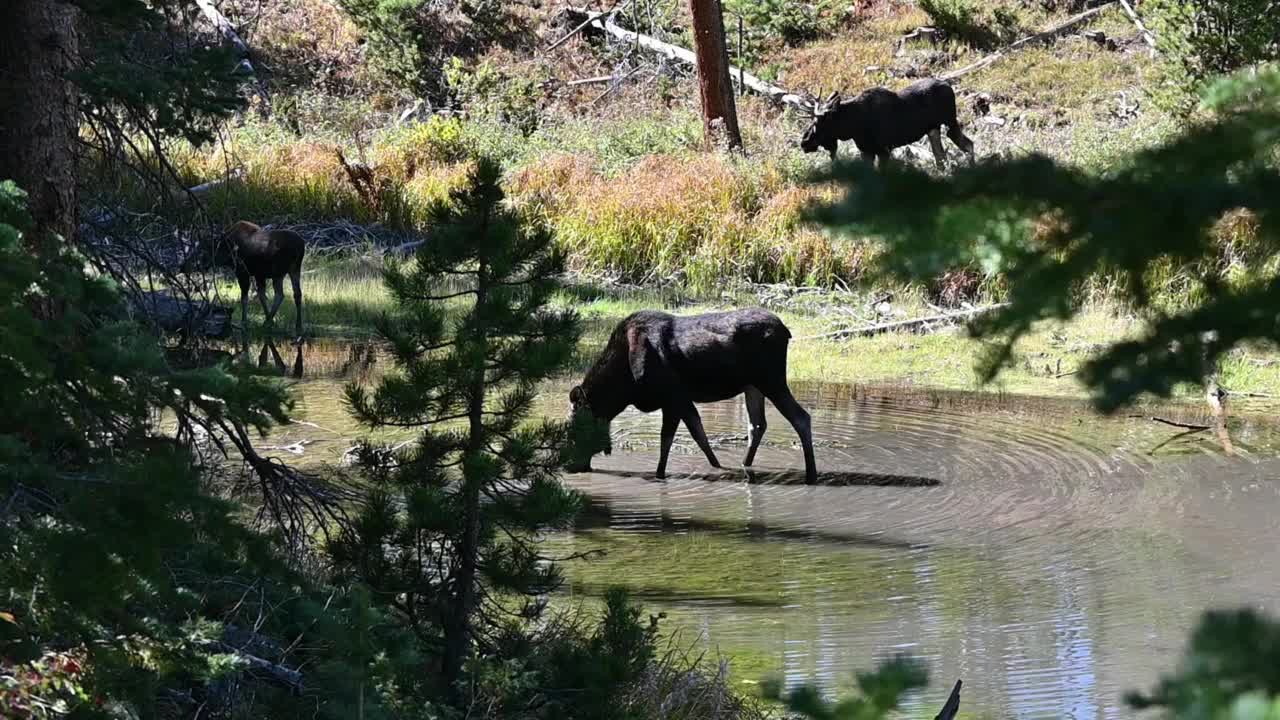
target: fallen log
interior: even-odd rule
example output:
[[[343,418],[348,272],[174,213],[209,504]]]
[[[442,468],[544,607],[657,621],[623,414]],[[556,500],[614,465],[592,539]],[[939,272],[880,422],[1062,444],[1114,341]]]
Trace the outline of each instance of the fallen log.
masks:
[[[553,50],[577,35],[585,29],[591,24],[594,18],[589,18],[572,29],[565,35],[547,47],[547,51]],[[605,13],[601,13],[600,15],[612,16],[623,9],[629,4],[631,0],[625,0],[622,3],[617,5]]]
[[[248,73],[256,77],[257,73],[251,61],[251,52],[249,47],[239,35],[234,26],[227,17],[220,12],[213,4],[211,0],[193,0],[205,16],[223,36],[227,41],[234,45],[241,55],[241,66],[245,68]]]
[[[296,694],[301,694],[303,687],[303,676],[302,672],[288,668],[242,651],[225,642],[217,641],[209,644],[215,649],[223,653],[232,655],[244,665],[244,670],[252,676],[259,677],[281,686]]]
[[[144,291],[130,296],[130,309],[134,318],[166,333],[182,333],[216,339],[223,338],[230,334],[232,310],[203,300],[190,300],[177,296],[167,291]]]
[[[211,0],[194,0],[197,6],[205,17],[210,21],[223,37],[237,49],[241,56],[241,61],[237,69],[244,68],[247,74],[253,76],[257,90],[264,102],[269,102],[269,98],[264,84],[251,59],[251,51],[247,43],[241,38],[230,20],[217,9]]]
[[[1145,26],[1128,0],[1119,0],[1120,5],[1138,29],[1143,40],[1150,47],[1153,57],[1157,52],[1157,44],[1154,36]]]
[[[1007,307],[1009,303],[998,303],[978,308],[952,313],[947,313],[911,319],[874,324],[857,328],[847,328],[827,333],[797,338],[799,340],[838,339],[851,337],[868,336],[890,331],[909,329],[923,325],[940,322],[952,322],[957,320],[973,318],[1001,308]]]
[[[591,11],[584,8],[569,7],[565,11],[572,16],[585,19],[581,27],[595,27],[618,39],[687,65],[696,66],[696,56],[692,50],[658,40],[650,36],[623,28],[612,21],[612,11],[603,13]],[[814,105],[811,99],[771,84],[740,68],[730,66],[730,76],[736,78],[748,89],[778,104],[792,106],[806,113],[812,113]]]
[[[1116,2],[1109,0],[1104,3],[1076,15],[1044,31],[1021,39],[967,66],[940,75],[939,78],[945,81],[953,80],[986,67],[1013,52],[1027,46],[1055,38],[1094,17]]]

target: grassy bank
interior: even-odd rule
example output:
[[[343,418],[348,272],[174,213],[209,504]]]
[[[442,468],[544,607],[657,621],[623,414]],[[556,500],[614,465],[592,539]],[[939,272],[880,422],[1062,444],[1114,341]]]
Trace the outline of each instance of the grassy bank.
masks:
[[[798,291],[784,287],[744,287],[712,299],[700,298],[678,285],[655,289],[635,288],[577,280],[563,292],[557,303],[581,311],[588,327],[581,344],[583,367],[590,362],[618,320],[639,309],[663,309],[680,315],[754,305],[768,306],[782,317],[794,334],[788,368],[793,381],[907,385],[950,390],[985,390],[1044,396],[1083,397],[1084,391],[1072,372],[1107,344],[1143,332],[1143,321],[1104,303],[1092,303],[1084,314],[1068,323],[1046,322],[1018,344],[1015,364],[990,386],[982,387],[974,368],[983,344],[968,337],[959,326],[926,333],[894,332],[854,339],[826,339],[813,337],[844,328],[935,314],[918,291],[904,290],[895,294],[887,315],[879,316],[871,306],[872,293]],[[369,338],[378,317],[392,309],[390,297],[382,284],[377,261],[366,257],[315,263],[306,270],[304,285],[308,332],[316,337]],[[1221,367],[1221,384],[1235,392],[1280,395],[1280,360],[1273,349],[1258,347],[1233,353]],[[276,323],[283,328],[292,327],[294,308],[291,299],[282,306]],[[251,329],[260,331],[262,314],[255,297],[250,297]],[[239,298],[234,282],[225,280],[219,289],[224,298]],[[1197,396],[1201,388],[1187,387],[1180,393],[1185,397]]]
[[[337,96],[311,90],[288,96],[270,118],[248,115],[211,147],[176,146],[169,155],[184,184],[191,186],[240,170],[240,177],[207,195],[201,222],[222,226],[241,219],[280,224],[345,222],[409,237],[422,233],[426,207],[447,197],[465,174],[469,156],[479,151],[500,158],[508,166],[508,193],[557,234],[577,272],[608,275],[632,283],[675,282],[702,293],[715,293],[726,279],[765,283],[858,287],[877,257],[877,245],[869,239],[835,239],[803,221],[808,204],[833,199],[836,189],[810,184],[808,176],[827,162],[795,147],[807,119],[750,96],[738,100],[747,156],[703,153],[695,83],[678,72],[623,83],[607,96],[591,85],[568,89],[555,84],[617,59],[584,40],[552,56],[506,49],[460,70],[456,82],[470,104],[467,118],[436,116],[397,124],[397,97],[377,94]],[[1092,169],[1106,169],[1124,154],[1166,138],[1175,121],[1139,100],[1154,65],[1123,12],[1111,7],[1089,26],[1113,39],[1112,47],[1075,35],[1012,55],[956,82],[961,120],[983,156],[1037,152]],[[897,37],[930,19],[913,4],[881,3],[865,15],[807,41],[752,52],[753,67],[785,87],[816,92],[837,87],[849,95],[872,84],[901,87],[916,77],[963,67],[988,51],[957,40],[898,51]],[[156,207],[154,189],[131,186],[128,177],[112,184],[92,173],[95,188],[110,188],[124,204],[190,219],[175,207]],[[1222,233],[1222,266],[1256,263],[1252,236]],[[1168,295],[1175,302],[1204,268],[1168,268]],[[1026,11],[1017,32],[1027,32],[1061,20],[1064,14]],[[532,94],[519,72],[550,77],[543,95]],[[1091,286],[1091,300],[1107,299],[1105,278]],[[357,182],[341,158],[363,175]]]

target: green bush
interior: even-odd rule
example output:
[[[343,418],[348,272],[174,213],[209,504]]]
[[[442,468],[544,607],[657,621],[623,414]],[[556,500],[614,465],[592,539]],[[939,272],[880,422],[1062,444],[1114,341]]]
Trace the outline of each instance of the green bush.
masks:
[[[1166,109],[1186,115],[1193,110],[1200,95],[1214,78],[1257,64],[1280,59],[1280,16],[1271,0],[1151,0],[1143,6],[1148,15],[1163,59],[1161,81],[1152,91],[1153,98]]]
[[[370,64],[389,86],[408,90],[421,97],[444,98],[447,89],[443,70],[449,58],[456,55],[474,56],[484,48],[512,32],[511,22],[500,0],[339,0],[338,4],[362,32],[366,41]]]
[[[1155,707],[1164,709],[1164,716],[1173,720],[1280,720],[1280,623],[1249,609],[1207,611],[1192,634],[1189,646],[1177,671],[1163,677],[1151,694],[1133,693],[1127,696],[1128,703],[1139,709]]]
[[[895,711],[906,693],[926,687],[928,682],[928,673],[922,662],[908,656],[899,656],[882,663],[872,673],[858,673],[857,682],[860,694],[832,704],[827,702],[816,687],[808,685],[801,686],[784,697],[780,683],[774,678],[766,682],[763,689],[765,696],[777,700],[784,700],[790,710],[812,720],[880,720]]]
[[[978,49],[989,49],[1016,40],[1021,31],[1023,23],[1018,7],[999,3],[984,3],[973,0],[920,0],[920,7],[929,15],[931,24],[953,38]]]
[[[772,40],[792,45],[829,35],[835,28],[837,8],[844,5],[833,0],[822,0],[798,3],[785,0],[725,0],[724,5],[726,29],[730,37],[730,47],[736,47],[735,32],[736,17],[741,17],[750,36],[750,44],[754,47],[768,45]]]
[[[530,78],[514,77],[486,61],[473,69],[460,59],[455,57],[446,64],[444,72],[451,94],[456,102],[470,114],[476,117],[495,119],[528,137],[540,126],[539,94],[536,83]]]

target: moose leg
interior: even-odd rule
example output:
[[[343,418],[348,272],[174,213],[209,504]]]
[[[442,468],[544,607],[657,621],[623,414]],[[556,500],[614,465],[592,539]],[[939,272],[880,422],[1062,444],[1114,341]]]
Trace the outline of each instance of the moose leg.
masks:
[[[928,133],[930,145],[938,167],[943,168],[945,164],[946,153],[942,143],[940,128],[935,128]]]
[[[300,341],[303,336],[303,298],[301,286],[301,263],[299,262],[289,272],[292,285],[295,305],[296,317],[295,322],[296,336]]]
[[[971,162],[974,160],[974,145],[973,141],[964,135],[958,122],[955,122],[948,125],[947,135],[949,139],[968,155]]]
[[[765,397],[757,388],[749,386],[745,390],[744,394],[746,407],[749,418],[749,436],[750,442],[749,449],[743,463],[744,467],[750,467],[753,463],[758,447],[765,433],[767,426],[765,415]]]
[[[267,317],[267,324],[273,326],[274,318],[284,300],[283,281],[283,276],[273,279],[274,301]]]
[[[656,476],[659,480],[665,478],[665,472],[670,450],[680,421],[680,416],[671,410],[663,409],[663,418],[661,434],[660,455]]]
[[[779,388],[766,390],[765,395],[791,424],[797,433],[802,445],[806,468],[806,483],[814,484],[817,477],[811,430],[811,417],[798,403],[787,386],[783,383]]]
[[[687,408],[683,417],[685,424],[696,443],[704,453],[712,467],[718,468],[722,467],[715,455],[707,439],[699,414],[691,402]]]
[[[269,326],[271,322],[271,311],[268,306],[265,289],[266,285],[266,280],[263,276],[262,278],[257,278],[255,283],[257,296],[264,312],[264,326]]]
[[[249,347],[248,334],[249,317],[248,314],[248,295],[251,283],[251,278],[247,275],[238,278],[241,291],[240,303],[242,312],[241,316],[242,320],[242,343],[244,352],[247,356]]]

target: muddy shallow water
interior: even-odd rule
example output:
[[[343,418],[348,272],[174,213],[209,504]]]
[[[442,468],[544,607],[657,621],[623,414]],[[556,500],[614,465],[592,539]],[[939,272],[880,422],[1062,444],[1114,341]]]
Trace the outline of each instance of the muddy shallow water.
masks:
[[[1142,418],[1099,419],[1070,402],[986,395],[821,386],[796,388],[796,396],[811,411],[822,485],[805,487],[796,435],[770,405],[768,433],[750,475],[737,466],[745,449],[746,415],[739,401],[701,407],[704,423],[726,470],[712,470],[681,428],[665,482],[654,479],[660,417],[629,412],[614,421],[614,455],[595,458],[595,471],[565,478],[589,500],[575,530],[546,539],[555,554],[604,548],[605,557],[568,563],[565,598],[594,597],[612,582],[628,584],[651,611],[665,610],[687,640],[735,657],[735,682],[751,682],[767,672],[780,672],[789,685],[813,680],[835,690],[851,685],[852,673],[893,652],[907,651],[927,659],[934,679],[928,692],[910,699],[915,714],[933,716],[956,678],[963,678],[962,713],[972,717],[1102,718],[1133,715],[1120,700],[1125,690],[1149,687],[1160,671],[1172,669],[1198,612],[1207,607],[1248,605],[1280,613],[1280,568],[1275,547],[1280,528],[1280,431],[1267,421],[1235,422],[1230,429],[1231,454],[1212,432],[1189,433]],[[355,432],[337,399],[343,378],[367,376],[375,365],[343,349],[307,349],[311,359],[299,385],[298,420],[270,440],[282,446],[304,439],[307,460],[335,463]],[[566,386],[547,391],[546,413],[563,413]],[[1164,409],[1163,417],[1194,422],[1199,419]]]

